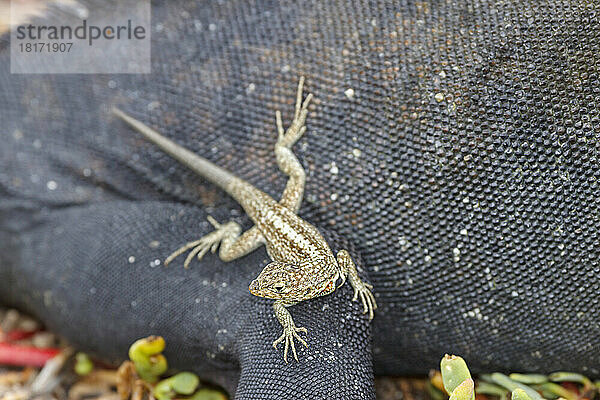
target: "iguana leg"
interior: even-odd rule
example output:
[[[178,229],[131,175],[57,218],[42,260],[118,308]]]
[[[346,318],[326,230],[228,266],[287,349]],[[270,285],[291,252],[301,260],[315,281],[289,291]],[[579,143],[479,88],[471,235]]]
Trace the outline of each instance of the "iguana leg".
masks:
[[[294,305],[297,302],[286,302],[283,300],[277,300],[274,304],[274,308],[276,316],[283,328],[283,334],[278,339],[273,342],[273,346],[277,349],[277,345],[285,340],[284,357],[285,362],[287,363],[287,355],[289,347],[291,347],[294,357],[298,361],[297,353],[295,348],[294,339],[296,339],[306,347],[308,347],[307,343],[298,334],[298,332],[302,332],[307,333],[306,328],[296,326],[289,312],[285,307]]]
[[[349,254],[346,250],[342,250],[337,253],[337,261],[341,271],[342,285],[347,276],[354,291],[353,301],[357,300],[360,295],[364,310],[363,313],[369,313],[369,319],[371,320],[374,315],[374,310],[377,309],[377,304],[371,290],[373,286],[367,283],[362,282],[358,275],[356,267]]]
[[[305,123],[308,110],[308,106],[312,98],[310,93],[302,103],[302,97],[304,77],[301,77],[298,87],[294,119],[285,133],[284,130],[280,112],[276,111],[276,121],[278,132],[278,138],[275,148],[276,159],[281,171],[290,176],[280,200],[281,205],[295,212],[299,209],[303,196],[306,178],[306,174],[302,166],[292,151],[291,148],[304,133],[306,129]]]
[[[215,253],[220,244],[219,255],[220,259],[226,262],[239,258],[251,252],[264,243],[264,238],[258,228],[253,227],[240,236],[241,229],[240,225],[232,221],[228,222],[224,224],[220,224],[209,215],[208,220],[215,227],[215,231],[204,236],[198,240],[190,242],[180,248],[174,252],[165,260],[164,264],[167,265],[176,257],[191,249],[184,263],[186,269],[196,254],[199,260],[210,250]]]

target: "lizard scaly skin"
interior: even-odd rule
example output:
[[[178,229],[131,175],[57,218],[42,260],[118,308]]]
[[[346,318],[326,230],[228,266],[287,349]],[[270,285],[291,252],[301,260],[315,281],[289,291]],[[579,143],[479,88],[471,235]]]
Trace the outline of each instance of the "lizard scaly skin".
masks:
[[[307,329],[296,326],[287,308],[302,301],[329,294],[335,290],[337,279],[341,280],[340,286],[348,279],[354,290],[354,302],[360,297],[364,311],[371,319],[377,306],[369,284],[362,282],[348,252],[342,249],[335,256],[326,241],[317,229],[297,215],[304,192],[306,174],[291,148],[306,130],[305,122],[312,95],[310,94],[302,101],[304,77],[299,82],[294,120],[288,130],[284,130],[280,112],[275,113],[278,132],[278,138],[275,148],[276,162],[289,179],[279,202],[250,184],[180,146],[118,109],[113,109],[114,113],[172,156],[199,174],[222,188],[240,204],[255,225],[241,235],[241,227],[235,222],[220,224],[209,216],[209,220],[217,230],[197,240],[188,243],[170,255],[165,261],[166,266],[176,257],[191,249],[184,263],[186,269],[194,257],[200,259],[210,250],[214,253],[219,247],[219,257],[224,261],[230,261],[248,254],[264,244],[272,260],[249,286],[250,292],[257,296],[276,300],[273,306],[276,316],[283,328],[283,334],[272,343],[274,347],[285,341],[284,356],[285,362],[290,346],[296,361],[298,359],[294,343],[294,338],[307,347],[306,341],[299,336],[299,332],[307,333]]]

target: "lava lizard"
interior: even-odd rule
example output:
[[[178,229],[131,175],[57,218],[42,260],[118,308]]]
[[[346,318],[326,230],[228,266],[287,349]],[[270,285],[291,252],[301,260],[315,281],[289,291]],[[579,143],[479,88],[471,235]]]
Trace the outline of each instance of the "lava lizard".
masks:
[[[276,316],[283,328],[283,334],[272,343],[274,347],[285,340],[284,359],[287,363],[288,348],[291,347],[294,357],[298,361],[294,338],[307,347],[306,341],[299,336],[299,332],[308,333],[305,328],[297,327],[286,307],[292,306],[302,301],[332,293],[336,288],[337,279],[341,280],[340,286],[348,279],[354,290],[353,302],[360,296],[365,313],[369,312],[369,319],[373,319],[373,312],[377,307],[370,285],[359,278],[356,267],[347,250],[340,250],[335,257],[326,241],[317,229],[297,215],[303,196],[306,177],[305,171],[291,149],[306,130],[305,122],[312,93],[302,101],[304,78],[301,77],[298,85],[294,119],[289,128],[284,132],[280,111],[276,112],[278,139],[275,145],[275,155],[279,167],[289,178],[280,201],[276,201],[261,190],[170,140],[117,108],[113,108],[113,113],[134,128],[164,151],[198,174],[220,187],[236,200],[254,223],[253,227],[242,234],[240,225],[232,221],[220,224],[209,216],[209,220],[216,230],[198,240],[190,242],[178,249],[165,260],[165,265],[169,264],[174,258],[191,249],[184,263],[186,269],[195,255],[199,260],[210,250],[214,253],[218,247],[220,260],[228,262],[248,254],[264,244],[272,260],[250,284],[249,289],[253,295],[276,300],[273,306]]]

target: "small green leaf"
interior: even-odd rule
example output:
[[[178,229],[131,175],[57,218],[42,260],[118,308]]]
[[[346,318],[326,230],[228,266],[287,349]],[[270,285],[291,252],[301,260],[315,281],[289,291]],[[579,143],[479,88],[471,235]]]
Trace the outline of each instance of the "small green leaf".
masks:
[[[520,388],[517,388],[513,390],[511,396],[511,400],[533,400],[529,396],[524,390]]]
[[[455,388],[471,377],[470,373],[465,361],[460,357],[446,354],[441,361],[440,366],[444,387],[449,395],[453,392]]]
[[[557,372],[549,375],[548,377],[551,381],[556,382],[575,382],[583,384],[586,388],[592,388],[593,384],[590,379],[582,375],[577,373],[567,372]]]
[[[212,389],[203,388],[199,390],[192,396],[185,400],[228,400],[228,397],[226,395],[219,391]]]
[[[148,382],[153,383],[157,381],[159,376],[166,372],[168,367],[166,358],[161,353],[165,347],[165,342],[163,338],[159,336],[151,336],[146,338],[140,339],[135,342],[130,346],[129,353],[129,357],[134,364],[137,372],[142,379]]]
[[[523,389],[532,400],[543,400],[542,396],[534,390],[527,386],[515,381],[511,379],[507,376],[503,374],[499,373],[491,373],[491,379],[497,384],[508,389],[508,390],[513,391],[518,388]]]
[[[494,381],[491,376],[491,374],[480,374],[478,378],[479,381],[482,381],[490,383],[494,383]]]
[[[562,386],[552,382],[548,382],[541,385],[540,386],[541,389],[549,392],[557,396],[557,397],[561,397],[567,400],[576,400],[580,397],[575,393],[571,392]]]
[[[195,374],[188,372],[181,372],[170,378],[172,388],[176,393],[185,395],[189,395],[193,393],[198,386],[199,382],[199,378]]]
[[[195,374],[188,372],[182,372],[159,382],[155,385],[153,392],[155,397],[159,400],[168,400],[173,398],[176,394],[185,395],[191,395],[199,385],[199,379]]]
[[[508,390],[500,386],[484,381],[480,381],[477,385],[476,389],[476,393],[501,397],[508,395]]]
[[[87,355],[86,353],[78,352],[75,357],[75,364],[74,369],[77,374],[81,376],[88,375],[92,371],[94,366],[93,363]]]
[[[155,383],[162,374],[165,373],[168,367],[166,358],[160,354],[151,357],[147,359],[141,359],[134,361],[134,364],[138,373],[142,379],[150,383]]]
[[[132,360],[137,356],[142,355],[149,356],[161,353],[164,349],[166,344],[164,339],[160,336],[150,336],[138,340],[131,345],[129,351],[129,355]]]
[[[461,384],[457,386],[451,394],[449,400],[470,400],[474,399],[474,384],[473,379],[469,378],[464,380]]]
[[[513,373],[509,375],[510,379],[521,383],[528,384],[540,384],[548,382],[548,377],[544,375],[538,374],[525,374]]]
[[[175,395],[175,393],[172,389],[171,385],[170,378],[158,382],[154,387],[153,392],[155,398],[159,400],[168,400],[172,399]]]

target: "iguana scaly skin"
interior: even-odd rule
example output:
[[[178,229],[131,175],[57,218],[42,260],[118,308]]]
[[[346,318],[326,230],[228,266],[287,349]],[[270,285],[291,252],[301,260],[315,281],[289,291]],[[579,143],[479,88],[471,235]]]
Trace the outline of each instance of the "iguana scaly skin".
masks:
[[[356,267],[347,251],[342,249],[335,256],[326,241],[315,227],[296,215],[301,203],[305,186],[306,174],[291,148],[306,130],[305,122],[312,95],[310,94],[302,101],[304,78],[301,77],[298,88],[294,119],[290,127],[285,132],[280,112],[276,112],[278,139],[274,149],[278,166],[289,178],[280,201],[276,201],[268,195],[250,184],[173,142],[139,121],[114,108],[114,113],[166,152],[200,175],[222,188],[240,204],[255,225],[241,235],[241,227],[233,221],[221,224],[209,217],[210,221],[216,230],[198,240],[190,242],[174,252],[165,261],[165,266],[184,252],[191,250],[183,264],[187,268],[195,255],[199,260],[210,250],[214,253],[219,247],[219,257],[224,261],[230,261],[246,255],[264,244],[272,261],[250,285],[249,290],[254,295],[275,300],[274,307],[275,313],[283,329],[283,334],[272,343],[275,349],[280,342],[285,342],[284,359],[287,363],[287,354],[290,346],[296,360],[298,359],[294,343],[294,338],[307,347],[306,341],[299,336],[299,332],[307,333],[307,329],[296,326],[287,308],[302,301],[332,293],[336,288],[336,281],[341,280],[340,286],[348,279],[354,290],[353,302],[360,297],[364,310],[371,320],[377,306],[369,284],[362,282],[358,275]]]

